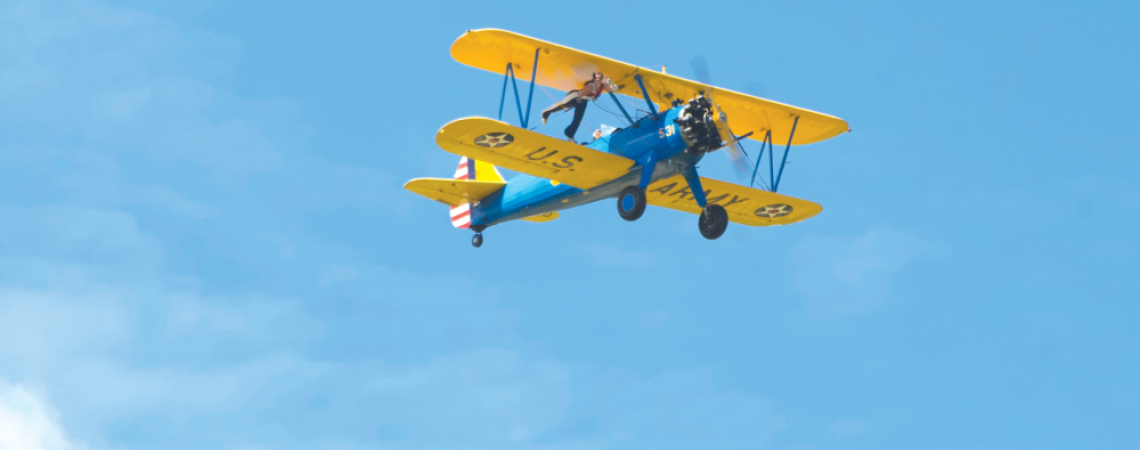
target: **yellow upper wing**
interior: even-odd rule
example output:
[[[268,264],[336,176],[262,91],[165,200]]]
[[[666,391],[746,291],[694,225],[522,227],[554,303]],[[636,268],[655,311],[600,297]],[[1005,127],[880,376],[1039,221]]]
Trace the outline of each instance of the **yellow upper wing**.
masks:
[[[625,175],[634,164],[633,160],[620,156],[595,150],[579,145],[509,125],[503,122],[485,118],[474,117],[457,120],[447,124],[437,133],[436,142],[444,150],[512,170],[557,181],[581,189],[589,189]]]
[[[731,222],[745,225],[758,226],[785,225],[805,220],[819,214],[823,208],[815,203],[761,190],[701,177],[702,188],[706,191],[707,202],[724,206]],[[680,174],[653,182],[646,190],[648,204],[701,215],[701,208],[697,205],[685,179]]]
[[[455,206],[475,202],[484,198],[505,186],[506,182],[496,181],[462,180],[433,178],[419,178],[411,180],[405,184],[405,188],[415,193],[451,206]]]
[[[581,88],[584,82],[589,80],[595,71],[604,72],[620,88],[619,93],[638,98],[643,98],[633,75],[641,75],[652,100],[662,108],[676,98],[687,100],[702,92],[709,94],[727,116],[733,132],[741,136],[752,131],[751,139],[763,140],[767,131],[771,131],[773,143],[786,144],[796,117],[800,119],[796,126],[793,145],[810,144],[831,138],[848,130],[847,122],[836,117],[692,81],[504,30],[486,29],[466,32],[452,44],[451,54],[458,62],[496,73],[505,73],[507,64],[512,64],[514,73],[520,78],[527,78],[533,71],[536,50],[540,51],[535,83],[565,91]]]

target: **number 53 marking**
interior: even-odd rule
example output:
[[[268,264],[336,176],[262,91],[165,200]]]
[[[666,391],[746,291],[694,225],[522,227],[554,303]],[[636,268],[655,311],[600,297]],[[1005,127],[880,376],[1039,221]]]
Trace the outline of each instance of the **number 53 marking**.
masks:
[[[674,125],[670,125],[659,129],[659,138],[663,139],[668,136],[672,136],[675,134],[675,130]]]

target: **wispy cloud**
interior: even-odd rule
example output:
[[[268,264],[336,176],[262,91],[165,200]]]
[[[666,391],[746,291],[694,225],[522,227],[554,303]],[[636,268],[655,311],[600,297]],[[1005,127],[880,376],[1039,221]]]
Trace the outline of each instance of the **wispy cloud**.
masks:
[[[891,290],[891,278],[930,246],[911,232],[887,226],[877,226],[859,238],[808,237],[791,252],[795,263],[795,287],[809,298],[809,311],[814,317],[826,320],[833,320],[849,315],[863,313],[879,308]]]
[[[572,366],[519,350],[518,311],[498,306],[495,289],[463,276],[426,275],[368,264],[316,236],[275,232],[278,217],[266,213],[257,227],[274,257],[237,262],[244,250],[171,253],[199,243],[206,226],[157,237],[151,211],[133,211],[139,204],[196,220],[247,213],[227,201],[236,195],[265,196],[239,206],[261,207],[284,198],[289,213],[345,208],[399,207],[408,197],[387,195],[399,187],[387,173],[305,155],[290,140],[266,131],[267,127],[304,128],[270,113],[267,124],[218,105],[262,102],[234,97],[226,88],[242,44],[198,30],[187,30],[151,14],[89,2],[15,1],[0,7],[0,132],[20,128],[24,134],[5,133],[1,171],[35,178],[31,185],[52,196],[17,198],[31,205],[0,209],[0,378],[36,381],[51,387],[52,404],[20,386],[0,386],[0,424],[36,432],[19,438],[43,448],[77,448],[69,435],[118,448],[153,448],[155,440],[192,449],[232,446],[373,448],[378,441],[405,448],[603,448],[609,438],[636,444],[653,439],[663,426],[689,433],[674,424],[716,418],[690,436],[718,435],[737,443],[766,438],[773,422],[765,400],[712,387],[707,376],[673,372],[633,380],[614,395],[594,387],[606,381],[587,374],[576,380]],[[572,398],[591,395],[602,398],[577,421],[609,420],[601,433],[548,437],[572,411]],[[653,253],[602,245],[585,251],[600,266],[645,269],[657,264]],[[257,276],[280,268],[293,283],[283,289]],[[213,270],[239,281],[212,284],[202,273]],[[668,314],[643,316],[643,326],[663,326]],[[251,235],[235,233],[205,244],[228,245]],[[64,412],[69,434],[61,429],[53,408]],[[145,433],[106,434],[107,430],[146,429]],[[210,198],[209,182],[228,187]]]
[[[309,447],[335,443],[344,448],[370,448],[380,442],[391,448],[532,448],[599,449],[615,442],[669,448],[672,440],[710,439],[729,447],[766,441],[782,422],[764,399],[717,388],[710,373],[670,370],[645,376],[584,368],[510,349],[476,344],[513,342],[514,317],[493,304],[494,292],[480,292],[464,277],[433,277],[360,265],[341,265],[341,281],[316,289],[349,297],[322,315],[339,314],[335,328],[305,309],[307,304],[337,302],[336,298],[290,299],[259,294],[227,295],[201,293],[193,279],[172,276],[163,270],[162,249],[126,214],[57,207],[34,210],[10,209],[0,217],[9,238],[41,244],[68,238],[66,249],[44,252],[0,245],[0,313],[0,372],[10,379],[34,379],[51,387],[72,434],[88,442],[101,442],[99,430],[144,421],[155,436],[179,436],[188,446],[216,447],[221,441],[276,446],[284,442]],[[566,423],[599,423],[585,434],[565,432]],[[658,326],[669,318],[664,312],[644,316],[643,326]],[[198,430],[225,429],[224,436],[206,433],[183,434],[187,426]]]
[[[88,448],[83,444],[70,439],[58,420],[58,415],[52,406],[31,390],[24,386],[11,383],[0,378],[0,448],[11,450],[82,450]]]
[[[597,244],[595,245],[588,245],[584,247],[585,252],[590,256],[596,265],[604,267],[622,267],[636,269],[645,269],[651,267],[656,264],[656,257],[650,253],[640,250],[621,250],[613,245]]]

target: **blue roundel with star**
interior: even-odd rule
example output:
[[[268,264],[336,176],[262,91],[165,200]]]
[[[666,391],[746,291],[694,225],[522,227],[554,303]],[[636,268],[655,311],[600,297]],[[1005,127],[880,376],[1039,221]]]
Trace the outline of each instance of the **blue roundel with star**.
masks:
[[[477,146],[493,148],[506,146],[513,143],[514,137],[507,133],[489,133],[475,139],[474,142]]]
[[[783,204],[771,204],[757,209],[754,213],[757,217],[774,218],[785,216],[793,212],[793,208],[791,205]]]

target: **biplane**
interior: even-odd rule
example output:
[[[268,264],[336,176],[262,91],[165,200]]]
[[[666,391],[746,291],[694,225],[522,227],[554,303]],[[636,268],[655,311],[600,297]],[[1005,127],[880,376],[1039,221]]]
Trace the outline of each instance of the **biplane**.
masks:
[[[451,45],[450,54],[460,63],[504,75],[498,120],[480,117],[461,118],[444,125],[435,136],[438,147],[462,157],[453,178],[415,178],[404,185],[408,190],[449,206],[452,226],[474,230],[472,245],[481,247],[485,228],[517,219],[541,223],[559,218],[559,211],[615,197],[619,216],[628,221],[638,220],[649,204],[699,215],[698,230],[706,239],[718,239],[730,222],[751,226],[787,225],[808,219],[822,212],[821,205],[777,193],[791,146],[816,143],[850,131],[846,122],[836,117],[796,107],[697,82],[503,30],[485,29],[466,32]],[[608,93],[628,124],[587,144],[569,142],[528,129],[535,84],[564,91],[580,88],[597,71],[605,73],[617,87],[617,93],[643,101],[648,110],[632,118],[616,95]],[[699,176],[696,165],[707,154],[725,148],[739,165],[742,160],[751,172],[749,187]],[[501,121],[509,82],[513,88],[520,127]],[[740,142],[745,138],[761,142],[758,158],[752,166]],[[530,73],[530,87],[524,111],[515,73]],[[758,188],[755,183],[765,151],[768,155],[768,175]],[[776,172],[774,143],[786,144]],[[507,181],[495,166],[519,172]]]

